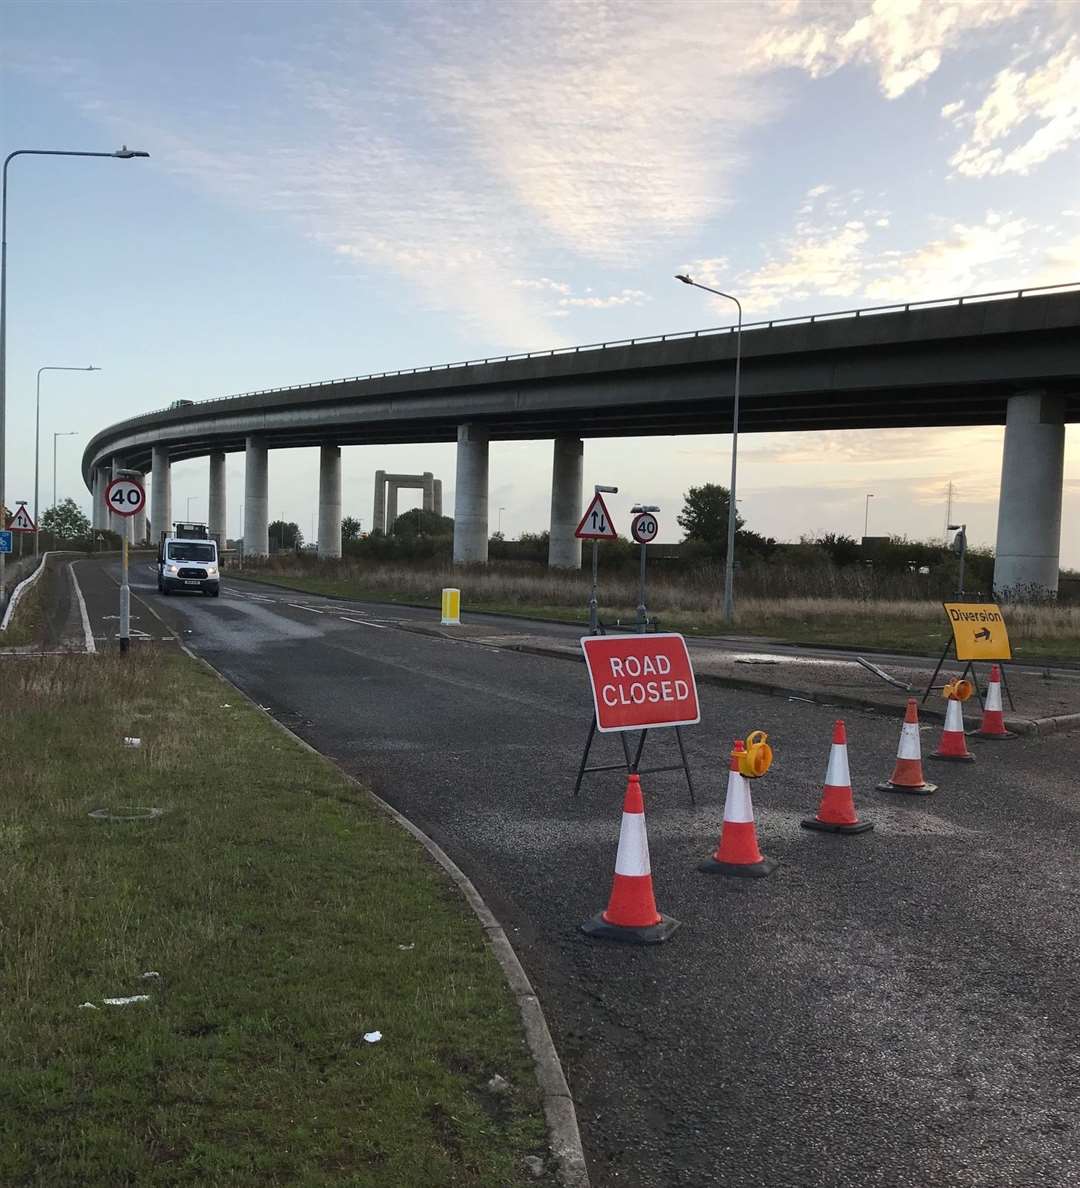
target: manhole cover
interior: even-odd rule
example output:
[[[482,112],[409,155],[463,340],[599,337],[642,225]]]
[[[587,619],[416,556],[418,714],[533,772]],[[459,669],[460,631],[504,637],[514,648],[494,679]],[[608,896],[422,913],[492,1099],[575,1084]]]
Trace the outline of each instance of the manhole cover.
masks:
[[[93,811],[88,814],[92,819],[114,821],[129,821],[153,819],[159,817],[163,814],[163,810],[159,808],[139,806],[119,806],[114,809],[101,808]]]

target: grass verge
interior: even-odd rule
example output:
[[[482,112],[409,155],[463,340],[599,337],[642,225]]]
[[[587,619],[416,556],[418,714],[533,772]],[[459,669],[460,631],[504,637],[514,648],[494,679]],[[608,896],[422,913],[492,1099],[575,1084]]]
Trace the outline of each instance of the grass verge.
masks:
[[[491,572],[407,569],[401,565],[378,571],[329,563],[323,572],[313,572],[310,562],[292,569],[275,560],[273,567],[245,569],[238,577],[330,596],[438,607],[441,585],[460,585],[463,608],[531,618],[546,618],[585,625],[587,621],[588,578],[556,574],[552,578],[500,576],[496,565]],[[794,643],[882,649],[932,656],[941,652],[949,631],[941,602],[797,597],[750,597],[737,599],[735,633]],[[1006,606],[1004,611],[1016,659],[1080,659],[1080,606]],[[649,604],[663,628],[701,636],[731,633],[720,614],[719,599],[667,580],[650,582]],[[637,593],[616,582],[601,588],[601,616],[608,624],[634,622]],[[604,603],[605,593],[623,600]]]
[[[521,1158],[547,1149],[540,1097],[514,1002],[475,919],[439,867],[333,767],[293,743],[199,664],[174,651],[145,649],[128,656],[10,657],[0,662],[0,730],[34,744],[7,750],[0,797],[0,967],[5,1008],[0,1018],[0,1183],[54,1185],[255,1185],[504,1186],[530,1182]],[[155,821],[93,821],[89,811],[135,805],[163,809]],[[104,998],[149,994],[147,1002],[108,1007]],[[492,1095],[485,1085],[497,1073],[511,1083],[510,1092]],[[125,735],[142,738],[138,750],[122,745]]]
[[[45,608],[54,596],[55,583],[59,580],[55,565],[46,564],[44,571],[34,585],[20,600],[6,630],[0,632],[0,648],[19,647],[39,641],[44,631]]]

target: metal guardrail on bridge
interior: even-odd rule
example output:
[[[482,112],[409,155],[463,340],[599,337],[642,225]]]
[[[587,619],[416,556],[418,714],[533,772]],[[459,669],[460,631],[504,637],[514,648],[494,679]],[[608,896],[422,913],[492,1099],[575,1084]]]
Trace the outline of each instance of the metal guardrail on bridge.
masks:
[[[734,325],[679,332],[474,359],[407,369],[392,370],[322,381],[290,385],[184,402],[184,406],[217,403],[250,397],[370,380],[424,374],[490,364],[604,350],[613,348],[734,333],[738,327]],[[951,298],[902,303],[829,312],[822,314],[791,317],[743,324],[743,331],[763,330],[785,325],[806,324],[923,309],[951,307],[986,301],[1023,298],[1031,295],[1080,290],[1080,281],[1066,284],[1040,286],[1022,289],[974,294]],[[148,418],[168,409],[141,415]]]

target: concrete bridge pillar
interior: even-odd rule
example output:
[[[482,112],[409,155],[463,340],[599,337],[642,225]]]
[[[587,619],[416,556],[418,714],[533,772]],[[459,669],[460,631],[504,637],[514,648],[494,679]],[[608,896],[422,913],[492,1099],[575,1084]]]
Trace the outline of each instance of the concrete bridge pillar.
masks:
[[[422,477],[423,481],[422,490],[422,508],[424,512],[434,512],[434,477],[432,472],[424,472]]]
[[[575,436],[563,435],[554,439],[548,567],[555,568],[581,568],[581,542],[574,535],[582,514],[583,468],[583,441]]]
[[[455,563],[486,563],[488,559],[488,472],[489,439],[486,431],[471,424],[459,425],[457,452],[453,559]]]
[[[374,494],[374,504],[372,524],[372,532],[381,532],[385,534],[387,528],[386,521],[386,472],[378,469],[375,473]]]
[[[1064,400],[1039,391],[1016,394],[1008,400],[998,518],[996,553],[993,583],[995,594],[1003,598],[1011,591],[1021,595],[1032,588],[1056,593],[1058,586],[1064,455]]]
[[[208,516],[208,528],[212,534],[216,534],[222,549],[226,548],[227,532],[227,503],[226,454],[220,450],[209,453]]]
[[[323,558],[340,558],[342,554],[341,543],[341,448],[335,445],[322,445],[320,453],[319,504],[318,515],[318,557]]]
[[[162,445],[153,445],[152,450],[151,473],[151,538],[155,543],[159,541],[162,533],[171,530],[171,467],[168,448]]]
[[[433,511],[439,516],[443,515],[442,488],[442,480],[435,478],[433,484]]]
[[[399,483],[393,479],[385,480],[386,492],[386,524],[385,531],[392,534],[398,514],[398,499]]]
[[[268,518],[268,450],[264,442],[253,436],[249,436],[246,441],[245,466],[244,541],[244,554],[249,557],[269,555]]]
[[[92,481],[93,485],[93,492],[92,525],[95,530],[108,530],[108,512],[104,502],[106,486],[111,476],[109,470],[102,466],[98,466],[93,469]]]

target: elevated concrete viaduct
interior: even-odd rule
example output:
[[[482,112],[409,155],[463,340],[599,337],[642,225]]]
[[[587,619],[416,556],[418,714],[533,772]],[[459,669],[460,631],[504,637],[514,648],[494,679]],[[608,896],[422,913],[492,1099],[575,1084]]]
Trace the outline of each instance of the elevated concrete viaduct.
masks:
[[[491,441],[549,438],[553,441],[550,565],[573,566],[581,561],[573,530],[581,504],[582,438],[731,432],[735,334],[727,327],[323,382],[202,401],[132,418],[98,432],[83,453],[83,478],[95,492],[113,464],[154,472],[154,528],[167,519],[169,464],[205,454],[211,458],[211,519],[225,525],[224,453],[246,451],[244,539],[250,554],[267,552],[267,450],[300,446],[321,446],[319,551],[327,557],[340,554],[340,446],[359,444],[457,442],[454,558],[487,561],[488,448]],[[1080,285],[819,315],[743,326],[741,432],[829,430],[1002,424],[1006,426],[995,582],[999,591],[1026,585],[1057,589],[1064,423],[1080,420]]]

